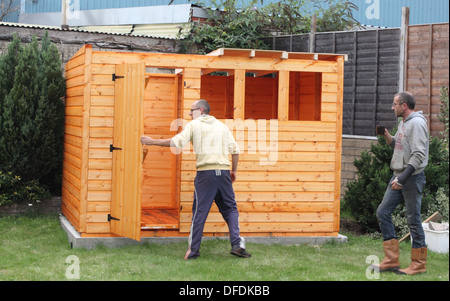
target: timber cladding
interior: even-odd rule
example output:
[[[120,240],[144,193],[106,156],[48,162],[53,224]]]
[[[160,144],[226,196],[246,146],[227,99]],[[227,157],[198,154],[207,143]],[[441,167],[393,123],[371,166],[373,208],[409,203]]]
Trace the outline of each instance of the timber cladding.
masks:
[[[241,236],[337,236],[339,230],[344,64],[345,56],[332,54],[305,54],[271,51],[220,49],[208,55],[192,55],[93,51],[91,45],[84,45],[65,66],[67,83],[65,140],[63,173],[62,212],[83,237],[126,236],[138,240],[144,236],[188,236],[192,217],[193,181],[196,173],[195,155],[189,147],[177,155],[168,148],[142,146],[138,138],[143,134],[158,138],[171,138],[188,121],[191,104],[202,97],[211,103],[211,114],[229,126],[241,149],[237,180],[233,185],[240,215]],[[204,229],[204,235],[227,235],[228,228],[214,203]]]

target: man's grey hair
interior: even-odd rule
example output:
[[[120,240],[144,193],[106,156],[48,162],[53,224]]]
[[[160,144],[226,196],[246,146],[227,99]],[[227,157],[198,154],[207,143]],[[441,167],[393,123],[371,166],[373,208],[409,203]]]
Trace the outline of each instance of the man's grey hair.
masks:
[[[210,112],[210,107],[209,103],[205,100],[204,99],[200,99],[199,101],[198,99],[196,106],[197,108],[201,108],[203,109],[203,113],[205,114],[209,114]]]
[[[415,108],[416,102],[414,97],[411,93],[406,91],[404,91],[397,93],[394,97],[395,99],[398,95],[400,104],[406,103],[409,109],[414,110]]]

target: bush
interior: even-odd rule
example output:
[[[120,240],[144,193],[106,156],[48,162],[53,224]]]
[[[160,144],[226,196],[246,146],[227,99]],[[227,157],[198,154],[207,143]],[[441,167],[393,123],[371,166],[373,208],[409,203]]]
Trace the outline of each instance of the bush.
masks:
[[[376,216],[376,211],[382,200],[389,181],[392,176],[392,172],[389,167],[393,151],[387,144],[384,137],[378,137],[378,143],[372,144],[370,152],[363,152],[361,158],[354,161],[354,164],[357,169],[357,180],[347,183],[347,190],[343,198],[343,210],[348,210],[353,218],[357,221],[364,230],[370,232],[379,231],[379,227]],[[448,198],[449,190],[448,186],[449,178],[449,158],[448,153],[442,141],[436,137],[432,137],[430,141],[429,158],[429,163],[425,170],[425,174],[427,182],[423,192],[422,207],[422,218],[423,220],[430,215],[429,211],[439,211],[442,215],[444,211],[448,214]],[[393,214],[393,219],[396,230],[399,236],[408,231],[406,223],[404,202],[400,204]],[[444,198],[447,197],[447,206],[445,206],[445,201],[436,202],[437,198]]]
[[[36,37],[32,37],[32,42],[23,47],[16,34],[8,49],[7,53],[0,58],[0,72],[3,82],[0,86],[0,141],[0,170],[5,173],[10,171],[14,175],[20,176],[26,182],[34,180],[57,187],[61,187],[61,182],[55,184],[55,175],[61,174],[64,127],[64,105],[61,98],[65,95],[65,80],[62,73],[61,62],[58,50],[51,42],[46,31],[40,45]]]
[[[26,182],[23,181],[20,177],[15,175],[11,172],[3,173],[5,172],[0,171],[0,206],[22,201],[34,202],[38,202],[42,200],[46,199],[50,197],[48,190],[37,181],[33,180]]]
[[[387,144],[384,137],[378,137],[378,143],[372,144],[370,152],[362,152],[361,158],[354,161],[354,164],[357,169],[357,180],[352,182],[347,183],[347,189],[343,199],[343,209],[348,210],[355,221],[359,223],[363,230],[370,232],[378,231],[379,229],[376,217],[376,211],[383,198],[387,184],[392,174],[389,166],[393,151]]]
[[[444,131],[441,134],[443,138],[444,143],[445,143],[448,151],[449,147],[449,94],[448,87],[442,87],[440,92],[441,105],[440,109],[439,120],[443,123],[444,127]]]
[[[327,5],[323,5],[323,1],[316,0],[312,1],[302,0],[283,0],[276,3],[270,3],[259,9],[257,7],[260,0],[243,1],[227,0],[214,0],[206,2],[212,7],[221,9],[209,12],[210,16],[207,22],[198,24],[194,23],[187,38],[183,39],[180,44],[181,53],[191,51],[204,54],[219,48],[269,49],[269,46],[264,44],[262,38],[269,36],[273,33],[280,34],[297,34],[311,32],[311,15],[317,15],[317,31],[339,31],[347,29],[358,23],[352,16],[352,9],[357,7],[348,0],[333,0],[327,1]],[[195,4],[206,7],[205,1],[197,0]]]

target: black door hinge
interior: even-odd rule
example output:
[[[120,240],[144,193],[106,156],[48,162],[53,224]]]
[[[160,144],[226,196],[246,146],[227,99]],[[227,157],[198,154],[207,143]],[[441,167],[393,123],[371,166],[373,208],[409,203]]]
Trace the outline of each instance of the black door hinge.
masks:
[[[110,220],[115,220],[120,221],[120,219],[114,217],[109,214],[108,215],[108,222],[112,221]]]
[[[112,75],[112,81],[114,81],[119,78],[124,78],[124,76],[116,76],[114,72]]]
[[[110,152],[113,152],[113,150],[122,150],[122,148],[116,147],[114,147],[111,143],[110,148]]]

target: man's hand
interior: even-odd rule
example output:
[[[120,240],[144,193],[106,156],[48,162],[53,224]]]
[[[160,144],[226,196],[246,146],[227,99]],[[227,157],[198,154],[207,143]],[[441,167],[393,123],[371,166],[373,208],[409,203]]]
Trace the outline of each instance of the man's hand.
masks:
[[[165,147],[171,147],[171,146],[175,147],[175,145],[173,143],[171,138],[167,139],[154,139],[150,137],[146,136],[142,136],[140,140],[143,145],[153,145]]]
[[[392,181],[391,185],[391,189],[394,190],[400,190],[402,189],[402,185],[398,183],[398,179],[397,177]]]
[[[232,182],[233,184],[235,182],[236,178],[236,176],[237,172],[233,171],[231,171],[230,174]]]
[[[145,145],[153,145],[154,143],[154,139],[150,137],[144,136],[142,136],[141,139],[140,138],[142,144]]]

